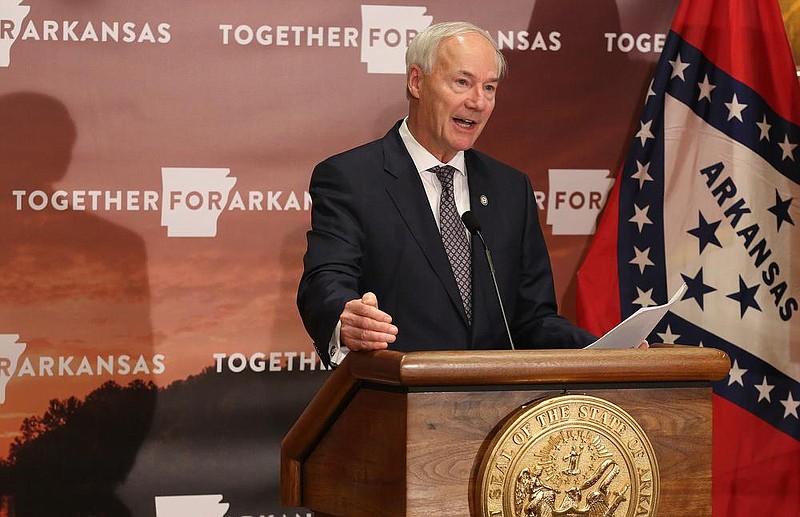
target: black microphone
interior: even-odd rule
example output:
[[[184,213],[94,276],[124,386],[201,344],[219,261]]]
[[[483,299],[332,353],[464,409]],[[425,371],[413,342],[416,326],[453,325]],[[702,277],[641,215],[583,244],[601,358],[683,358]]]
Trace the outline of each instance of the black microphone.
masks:
[[[491,277],[494,285],[495,291],[500,308],[502,317],[510,344],[512,350],[516,350],[511,334],[502,300],[500,294],[497,282],[491,254],[482,235],[480,224],[476,216],[471,211],[467,211],[462,214],[461,218],[464,225],[471,234],[477,236],[481,241],[487,260]]]

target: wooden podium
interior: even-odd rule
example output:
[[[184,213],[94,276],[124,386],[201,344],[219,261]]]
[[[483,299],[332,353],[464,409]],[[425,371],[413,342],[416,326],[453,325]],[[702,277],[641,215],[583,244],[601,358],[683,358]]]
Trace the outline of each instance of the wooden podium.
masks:
[[[283,505],[309,507],[319,516],[480,516],[482,511],[476,498],[476,478],[490,443],[513,412],[535,400],[558,394],[584,394],[603,399],[624,410],[643,428],[657,458],[660,475],[659,517],[711,516],[711,383],[729,374],[729,357],[719,350],[684,346],[655,345],[648,349],[420,352],[404,353],[389,350],[352,354],[336,369],[283,440],[281,450],[281,497]],[[650,515],[643,500],[641,510],[630,510],[627,515]]]

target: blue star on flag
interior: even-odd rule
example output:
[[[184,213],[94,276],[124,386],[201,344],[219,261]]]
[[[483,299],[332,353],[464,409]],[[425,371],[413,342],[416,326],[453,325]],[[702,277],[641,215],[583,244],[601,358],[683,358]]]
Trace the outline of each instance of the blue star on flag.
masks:
[[[696,237],[699,242],[699,252],[701,255],[708,244],[713,244],[721,248],[722,246],[716,235],[716,231],[722,221],[717,221],[712,223],[708,223],[701,212],[699,212],[699,223],[698,227],[687,231],[688,233]]]
[[[794,198],[782,199],[777,189],[775,192],[776,201],[775,205],[767,209],[776,216],[777,230],[780,231],[782,223],[785,222],[794,225],[793,219],[789,213],[789,208]]]
[[[739,276],[739,291],[726,296],[740,303],[740,317],[743,318],[748,308],[753,308],[759,311],[762,311],[755,297],[760,285],[756,284],[751,287],[747,286],[745,282],[741,276]]]
[[[716,289],[704,283],[703,278],[703,268],[701,267],[693,279],[686,274],[681,274],[682,277],[687,286],[687,290],[681,299],[684,300],[691,298],[695,300],[701,309],[704,309],[704,295],[714,291],[716,291]]]

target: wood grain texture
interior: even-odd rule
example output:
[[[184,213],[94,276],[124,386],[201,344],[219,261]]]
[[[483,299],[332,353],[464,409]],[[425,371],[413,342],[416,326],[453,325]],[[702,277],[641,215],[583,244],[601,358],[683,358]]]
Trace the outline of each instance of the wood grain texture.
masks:
[[[304,465],[302,490],[304,506],[335,515],[346,516],[405,515],[406,453],[406,395],[365,389],[359,391],[350,403],[347,411],[342,414],[328,431],[325,438],[310,454]]]
[[[404,386],[504,385],[570,383],[663,382],[702,381],[716,381],[726,376],[730,368],[730,360],[724,352],[715,349],[686,346],[654,345],[647,349],[590,350],[452,351],[403,353],[389,350],[374,351],[368,354],[352,354],[345,363],[355,377],[381,383]]]
[[[519,406],[544,395],[545,385],[558,384],[568,391],[592,383],[596,389],[575,391],[605,398],[626,410],[642,425],[653,444],[662,474],[661,516],[710,515],[711,445],[711,411],[710,388],[686,387],[684,383],[715,380],[727,374],[731,362],[721,351],[691,347],[663,347],[644,350],[572,351],[566,350],[402,353],[389,351],[350,355],[326,383],[283,441],[281,452],[282,501],[285,505],[306,506],[329,515],[423,515],[470,516],[471,490],[481,458],[499,425]],[[394,392],[368,387],[375,385],[398,386]],[[446,386],[467,386],[458,391],[441,390]],[[667,383],[671,386],[655,389],[652,383]]]
[[[328,427],[335,422],[338,411],[342,410],[356,390],[358,381],[347,368],[340,368],[334,371],[304,411],[284,438],[281,445],[281,502],[287,506],[302,506],[302,463],[322,438]]]
[[[474,483],[480,463],[490,442],[505,419],[522,405],[554,392],[515,391],[511,392],[464,392],[409,394],[408,452],[408,515],[453,517],[479,514],[474,507]],[[651,442],[658,461],[661,478],[659,517],[711,516],[711,404],[709,388],[664,389],[587,390],[578,392],[602,398],[618,405],[626,411],[642,426]]]

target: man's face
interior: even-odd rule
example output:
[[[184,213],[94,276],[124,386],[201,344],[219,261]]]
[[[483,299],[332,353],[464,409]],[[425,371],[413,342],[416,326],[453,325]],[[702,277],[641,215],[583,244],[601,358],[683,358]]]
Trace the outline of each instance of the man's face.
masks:
[[[497,86],[499,79],[495,52],[491,44],[479,34],[469,33],[462,35],[450,37],[440,43],[431,75],[424,75],[419,67],[413,66],[409,74],[408,85],[412,97],[409,115],[409,128],[418,142],[442,162],[446,163],[459,151],[469,149],[473,146],[493,111]]]

